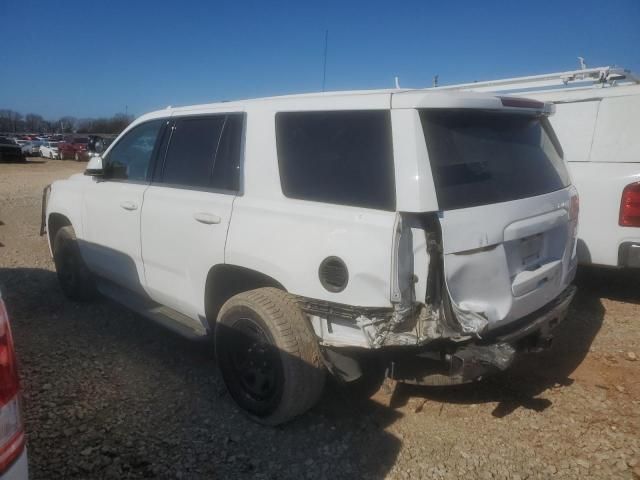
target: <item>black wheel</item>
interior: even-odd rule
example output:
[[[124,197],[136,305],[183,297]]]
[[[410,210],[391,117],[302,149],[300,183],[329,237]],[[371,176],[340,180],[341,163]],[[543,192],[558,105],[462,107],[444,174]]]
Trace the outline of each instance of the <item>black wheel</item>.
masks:
[[[318,344],[310,324],[293,299],[286,292],[273,288],[261,288],[236,295],[226,302],[219,313],[215,333],[216,355],[221,372],[229,393],[240,407],[255,421],[269,425],[276,425],[286,422],[308,410],[318,401],[324,385],[325,373]]]
[[[58,280],[65,296],[72,300],[85,301],[92,299],[95,295],[95,288],[93,278],[82,258],[73,228],[70,225],[59,229],[55,236],[53,247],[53,254]]]

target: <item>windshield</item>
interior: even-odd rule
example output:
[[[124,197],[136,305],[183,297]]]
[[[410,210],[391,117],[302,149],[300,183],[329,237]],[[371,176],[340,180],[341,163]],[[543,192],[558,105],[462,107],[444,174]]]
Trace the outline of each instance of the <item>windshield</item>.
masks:
[[[545,194],[567,187],[569,183],[569,177],[562,155],[562,151],[546,117],[537,117],[520,114],[472,110],[422,110],[420,114],[436,190],[440,210],[456,209],[510,201]]]

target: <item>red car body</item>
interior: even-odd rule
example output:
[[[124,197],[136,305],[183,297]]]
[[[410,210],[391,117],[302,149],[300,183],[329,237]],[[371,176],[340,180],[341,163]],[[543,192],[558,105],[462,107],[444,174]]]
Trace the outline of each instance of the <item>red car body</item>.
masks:
[[[86,152],[89,141],[89,137],[68,137],[61,141],[58,145],[59,158],[62,159],[71,158],[78,161],[84,159],[86,156]]]

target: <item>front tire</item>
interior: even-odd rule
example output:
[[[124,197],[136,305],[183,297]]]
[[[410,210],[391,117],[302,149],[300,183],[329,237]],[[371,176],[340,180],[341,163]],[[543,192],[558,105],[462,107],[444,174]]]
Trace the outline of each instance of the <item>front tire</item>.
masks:
[[[53,256],[59,283],[65,296],[72,300],[79,301],[87,301],[95,298],[95,288],[93,278],[82,258],[74,231],[70,225],[59,229],[55,236],[53,247]]]
[[[274,288],[262,288],[237,294],[224,304],[218,316],[215,334],[216,355],[223,379],[232,398],[252,419],[262,424],[273,425],[282,424],[307,411],[318,401],[324,386],[325,372],[318,344],[310,324],[291,296],[285,292]]]

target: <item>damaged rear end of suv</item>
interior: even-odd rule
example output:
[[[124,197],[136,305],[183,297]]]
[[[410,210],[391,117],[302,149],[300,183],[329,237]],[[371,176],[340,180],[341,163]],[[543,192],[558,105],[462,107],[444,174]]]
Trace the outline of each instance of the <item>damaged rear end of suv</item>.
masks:
[[[464,95],[449,96],[416,91],[393,94],[391,112],[395,166],[396,210],[391,242],[389,308],[363,308],[301,299],[302,309],[309,314],[332,372],[346,381],[358,381],[361,377],[382,378],[383,374],[397,381],[427,385],[451,385],[471,382],[508,368],[520,352],[538,352],[551,346],[554,328],[564,319],[575,292],[576,240],[579,202],[562,157],[562,150],[547,118],[553,111],[553,106],[525,99]],[[337,258],[319,272],[325,283],[343,284],[349,276],[347,262]]]

